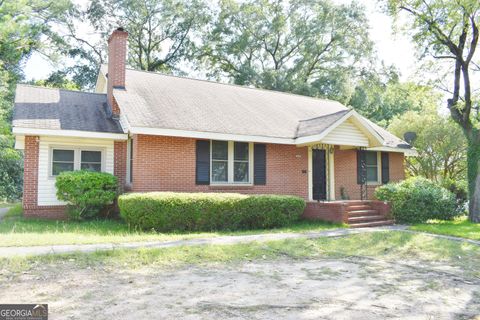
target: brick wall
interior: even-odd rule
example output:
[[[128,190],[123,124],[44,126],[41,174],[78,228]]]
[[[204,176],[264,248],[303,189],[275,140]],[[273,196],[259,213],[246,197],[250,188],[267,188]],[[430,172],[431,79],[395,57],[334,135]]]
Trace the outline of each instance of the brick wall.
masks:
[[[126,61],[128,33],[121,29],[116,29],[110,36],[108,40],[108,67],[107,90],[107,96],[108,102],[114,114],[119,114],[120,110],[113,98],[113,88],[116,87],[125,88]]]
[[[189,192],[226,192],[286,194],[296,195],[308,200],[308,176],[306,172],[308,165],[307,148],[287,145],[267,144],[267,184],[263,186],[259,185],[242,187],[236,186],[227,187],[223,186],[199,186],[195,184],[195,139],[188,138],[135,135],[133,147],[134,154],[132,191],[137,192],[160,191]],[[357,183],[356,150],[341,150],[336,147],[334,156],[335,166],[335,185],[336,199],[340,199],[340,190],[342,186],[350,199],[360,199],[360,187]],[[404,158],[402,153],[390,153],[390,181],[397,181],[404,178]],[[368,196],[372,199],[376,186],[368,186]]]
[[[271,144],[267,145],[267,184],[251,186],[231,186],[233,187],[195,185],[195,167],[196,153],[195,139],[188,138],[135,135],[133,146],[133,176],[132,191],[138,192],[153,191],[200,192],[233,192],[267,194],[284,194],[295,195],[308,199],[308,177],[307,173],[308,165],[307,147],[298,148],[295,146]]]
[[[341,199],[341,188],[343,187],[347,196],[353,200],[357,200],[361,198],[360,187],[357,183],[357,165],[356,150],[352,149],[348,150],[341,150],[337,147],[335,150],[334,158],[335,166],[334,164],[335,180],[335,195],[336,199]],[[404,155],[401,153],[389,153],[389,172],[391,182],[403,180],[405,176],[404,165]],[[374,193],[376,186],[368,186],[368,199],[374,199]]]
[[[24,163],[23,203],[24,215],[26,217],[37,217],[57,219],[63,219],[66,217],[65,212],[65,206],[38,206],[38,197],[37,193],[38,185],[38,172],[39,150],[39,136],[25,136]]]
[[[24,163],[24,186],[23,202],[24,216],[34,218],[63,219],[67,217],[65,210],[66,206],[38,206],[38,196],[37,192],[38,188],[38,173],[39,151],[39,137],[35,136],[25,136]],[[126,180],[126,175],[127,141],[114,142],[114,173],[118,178],[121,189],[123,190]]]
[[[187,138],[140,135],[135,135],[133,146],[133,179],[131,190],[135,192],[160,191],[189,192],[236,192],[250,194],[280,194],[295,195],[308,200],[308,155],[307,148],[288,145],[267,144],[267,184],[250,186],[208,186],[195,184],[195,139]],[[34,217],[61,218],[65,217],[63,206],[37,206],[38,166],[38,158],[39,146],[38,137],[28,136],[25,138],[24,177],[24,193],[23,204],[26,216]],[[360,199],[360,189],[356,182],[356,150],[340,150],[336,148],[335,153],[335,184],[336,198],[340,200],[340,188],[344,187],[350,199]],[[114,142],[114,173],[119,179],[120,185],[123,191],[126,183],[127,163],[127,141]],[[397,181],[404,178],[404,158],[402,153],[390,153],[390,175],[391,181]],[[331,220],[335,220],[339,212],[336,207]],[[369,197],[372,198],[374,187],[369,187]]]
[[[121,193],[125,190],[127,171],[127,141],[114,141],[114,174],[118,179],[120,190]]]

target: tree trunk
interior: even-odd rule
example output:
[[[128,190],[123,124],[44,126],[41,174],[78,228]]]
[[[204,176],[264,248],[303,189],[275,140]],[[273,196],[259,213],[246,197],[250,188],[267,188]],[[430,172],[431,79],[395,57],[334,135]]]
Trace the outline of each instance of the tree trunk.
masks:
[[[469,220],[473,222],[480,223],[480,174],[479,170],[480,164],[480,142],[475,139],[468,139],[468,150],[467,155],[468,175],[469,197]]]

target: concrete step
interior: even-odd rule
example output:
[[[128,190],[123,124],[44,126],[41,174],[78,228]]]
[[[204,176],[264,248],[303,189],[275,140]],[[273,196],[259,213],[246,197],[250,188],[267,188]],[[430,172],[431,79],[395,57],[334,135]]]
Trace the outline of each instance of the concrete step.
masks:
[[[359,210],[347,211],[348,216],[350,217],[367,216],[373,216],[378,215],[378,210],[375,210],[372,209],[368,210]]]
[[[366,222],[381,221],[386,220],[385,216],[381,215],[371,215],[367,216],[360,216],[350,217],[348,218],[348,222],[349,224],[354,223]]]
[[[384,219],[386,220],[368,222],[354,223],[349,223],[349,226],[352,228],[375,227],[378,226],[394,225],[394,221],[392,220],[388,220]]]

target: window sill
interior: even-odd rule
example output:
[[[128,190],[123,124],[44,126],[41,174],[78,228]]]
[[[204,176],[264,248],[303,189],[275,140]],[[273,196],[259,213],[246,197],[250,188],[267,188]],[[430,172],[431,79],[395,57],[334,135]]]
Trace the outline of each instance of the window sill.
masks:
[[[250,183],[246,184],[239,184],[232,183],[228,184],[211,184],[208,186],[212,189],[216,189],[215,188],[219,189],[224,188],[250,188],[254,186],[254,185]]]

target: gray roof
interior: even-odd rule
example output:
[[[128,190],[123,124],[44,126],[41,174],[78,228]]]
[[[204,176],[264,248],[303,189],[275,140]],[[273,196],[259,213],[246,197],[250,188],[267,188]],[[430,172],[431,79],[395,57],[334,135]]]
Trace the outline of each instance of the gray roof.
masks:
[[[114,89],[114,95],[130,126],[135,127],[169,129],[257,136],[292,139],[321,133],[347,113],[350,109],[338,102],[269,90],[265,90],[215,82],[142,71],[126,69],[126,89]],[[373,128],[385,141],[385,146],[391,147],[408,146],[405,142],[367,119]],[[102,66],[101,72],[106,73],[106,66]]]
[[[184,130],[219,133],[260,136],[282,138],[296,138],[300,121],[316,118],[320,118],[315,123],[320,129],[326,127],[321,117],[330,123],[331,117],[324,117],[339,112],[347,112],[348,108],[338,102],[284,93],[268,90],[263,90],[202,80],[193,79],[127,69],[126,74],[126,89],[114,89],[114,95],[123,113],[132,127],[141,127]]]
[[[100,132],[111,133],[124,133],[118,120],[112,119],[108,112],[106,94],[90,93],[24,85],[17,85],[13,118],[13,126],[17,127],[41,129],[66,130],[74,130]]]
[[[348,110],[343,110],[328,115],[306,120],[301,120],[298,126],[296,137],[303,137],[318,134],[322,132],[332,125],[350,111]]]

